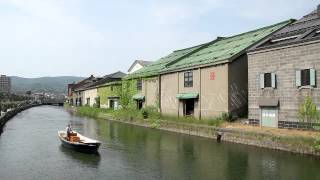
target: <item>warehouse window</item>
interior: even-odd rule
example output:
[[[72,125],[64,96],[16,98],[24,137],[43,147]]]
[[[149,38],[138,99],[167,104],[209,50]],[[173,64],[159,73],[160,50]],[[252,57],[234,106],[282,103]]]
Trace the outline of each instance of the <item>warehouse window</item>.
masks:
[[[301,84],[302,86],[306,86],[310,85],[310,69],[303,69],[305,70],[301,70]]]
[[[187,71],[189,72],[185,72],[184,75],[184,87],[193,87],[193,72],[191,71]]]
[[[272,87],[272,84],[271,73],[265,73],[264,76],[264,87]]]
[[[316,73],[315,69],[302,69],[304,70],[300,70],[296,71],[296,86],[300,87],[301,86],[315,86],[316,84]]]
[[[276,88],[276,74],[274,73],[262,73],[264,74],[260,74],[260,87],[261,89],[268,88]]]
[[[142,80],[137,80],[137,90],[140,91],[142,90]]]

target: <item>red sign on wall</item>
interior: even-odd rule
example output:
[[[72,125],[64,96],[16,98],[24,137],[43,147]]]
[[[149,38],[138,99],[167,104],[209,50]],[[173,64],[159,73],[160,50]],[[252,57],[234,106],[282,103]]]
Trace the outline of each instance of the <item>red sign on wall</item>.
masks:
[[[210,75],[210,80],[215,80],[216,79],[216,75],[215,72],[211,72]]]

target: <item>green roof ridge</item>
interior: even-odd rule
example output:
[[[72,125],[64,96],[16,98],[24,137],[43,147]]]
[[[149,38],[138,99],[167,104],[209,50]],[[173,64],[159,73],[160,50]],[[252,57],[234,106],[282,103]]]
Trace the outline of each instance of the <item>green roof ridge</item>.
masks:
[[[202,45],[203,44],[195,46],[194,46],[187,48],[173,51],[173,52],[166,56],[159,59],[137,71],[124,77],[123,79],[132,79],[148,77],[155,76],[159,74],[160,74],[161,69],[165,68],[167,64],[168,64],[195,51],[204,45],[209,43],[205,43]],[[149,72],[153,69],[149,69],[153,67],[155,67],[155,69],[153,72]],[[171,59],[170,58],[174,56],[179,56],[179,57]],[[179,53],[184,52],[186,53],[178,55],[176,54]]]
[[[296,20],[290,19],[285,21],[284,21],[271,25],[256,29],[246,32],[227,37],[217,41],[217,40],[212,41],[203,46],[197,51],[191,54],[190,55],[179,60],[174,63],[170,63],[170,66],[166,66],[166,69],[161,69],[160,74],[177,70],[184,68],[189,68],[193,66],[223,62],[237,55],[245,50],[249,47],[259,42],[273,33],[284,27],[289,24]],[[242,37],[240,36],[244,37],[238,40],[237,37]],[[269,29],[273,31],[265,31]],[[256,35],[255,32],[260,32]],[[271,29],[276,28],[277,29]],[[248,37],[245,36],[248,35]]]
[[[211,42],[206,42],[208,43],[204,43],[197,45],[193,46],[181,49],[175,50],[172,52],[177,52],[186,50],[198,47],[205,45],[206,45]]]
[[[284,21],[271,25],[256,29],[228,37],[217,37],[215,40],[186,48],[182,49],[174,50],[172,53],[157,60],[137,71],[124,77],[123,79],[132,79],[149,77],[158,75],[162,72],[166,72],[169,69],[176,69],[175,63],[176,64],[182,61],[187,58],[189,58],[193,55],[207,48],[216,43],[223,41],[227,41],[233,38],[235,38],[239,36],[243,36],[247,34],[251,34],[255,32],[264,31],[262,30],[284,25],[266,35],[267,36],[276,31],[280,29],[286,25],[291,23],[295,21],[296,20],[291,19]],[[253,44],[259,41],[264,38],[261,38],[257,40],[252,40],[251,44]],[[229,53],[233,56],[234,56],[238,53]],[[222,60],[217,59],[217,62]],[[182,66],[183,65],[178,65],[178,67]],[[211,59],[215,59],[212,56]],[[189,63],[187,64],[191,64],[193,63]],[[224,53],[222,56],[225,55]],[[224,44],[220,45],[221,46]],[[174,67],[169,67],[172,66]]]
[[[239,36],[241,36],[247,34],[252,33],[263,30],[264,29],[268,29],[282,24],[285,25],[287,23],[291,23],[295,21],[295,19],[291,19],[287,20],[271,25],[263,27],[249,31],[238,34],[232,35],[234,36],[229,36],[222,40],[224,40],[232,38]]]

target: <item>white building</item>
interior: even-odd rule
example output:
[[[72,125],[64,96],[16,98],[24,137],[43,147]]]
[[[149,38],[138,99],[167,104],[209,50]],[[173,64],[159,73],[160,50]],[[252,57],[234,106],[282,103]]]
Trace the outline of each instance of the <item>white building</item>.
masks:
[[[132,73],[139,70],[144,67],[150,64],[151,62],[151,61],[135,60],[133,64],[132,64],[128,70],[128,74]]]

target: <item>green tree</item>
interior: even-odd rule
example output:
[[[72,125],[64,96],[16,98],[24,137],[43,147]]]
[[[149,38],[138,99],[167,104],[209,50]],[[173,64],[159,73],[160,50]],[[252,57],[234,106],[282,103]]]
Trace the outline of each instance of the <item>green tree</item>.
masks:
[[[122,81],[122,85],[121,88],[116,88],[116,93],[120,98],[120,103],[122,107],[122,108],[127,109],[131,107],[133,103],[132,102],[132,97],[136,92],[136,86],[133,85],[137,82],[134,80],[124,80],[126,81]]]
[[[301,121],[304,122],[309,122],[309,123],[313,122],[317,122],[319,119],[319,112],[317,111],[317,107],[313,100],[309,95],[308,97],[306,97],[302,105],[300,106],[299,111],[299,116]]]
[[[123,81],[122,84],[122,88],[117,89],[117,93],[120,98],[120,102],[121,106],[125,109],[127,109],[129,105],[131,96],[130,95],[130,82],[128,81]]]

